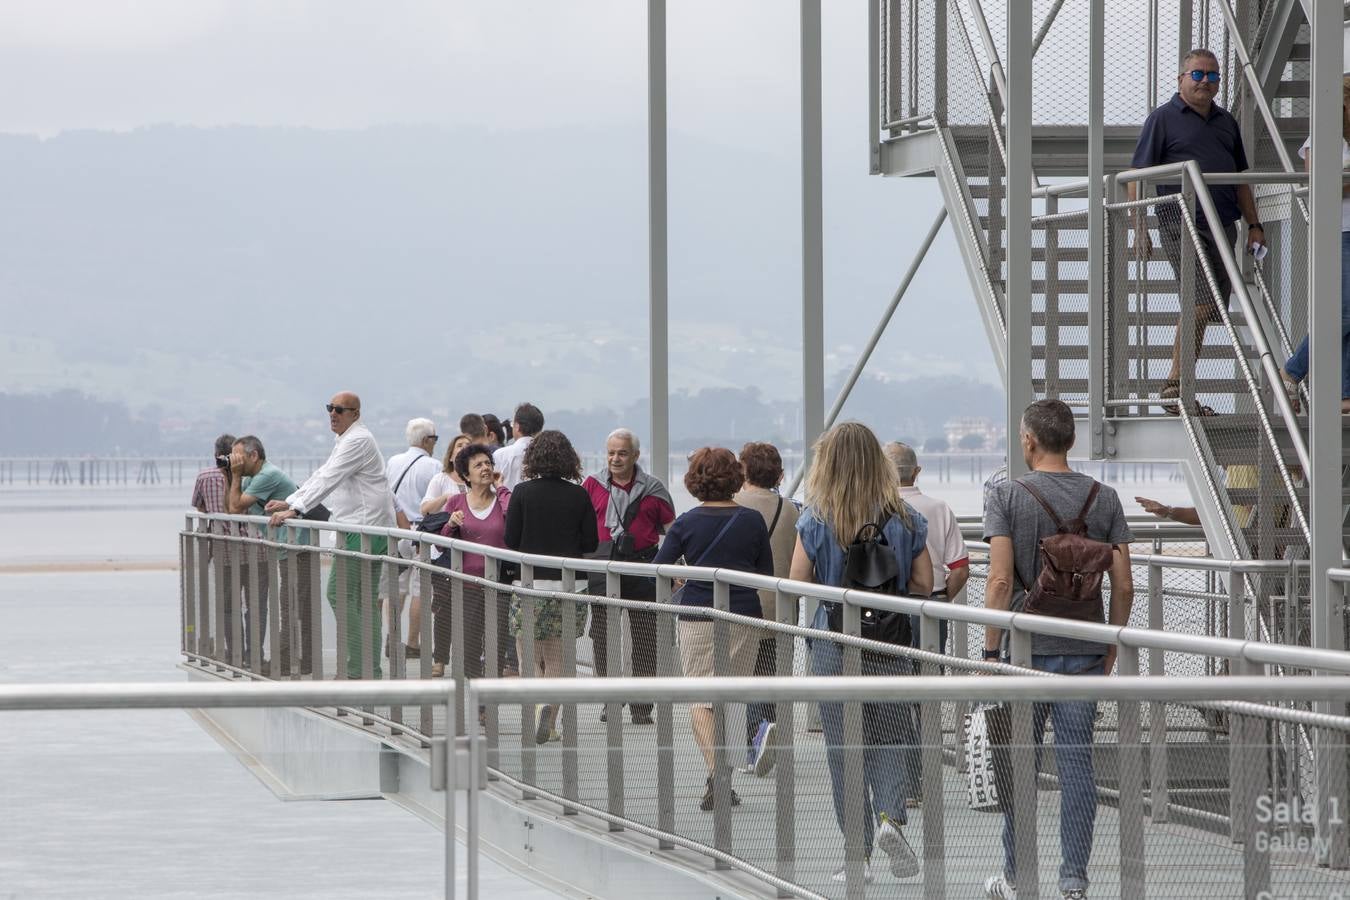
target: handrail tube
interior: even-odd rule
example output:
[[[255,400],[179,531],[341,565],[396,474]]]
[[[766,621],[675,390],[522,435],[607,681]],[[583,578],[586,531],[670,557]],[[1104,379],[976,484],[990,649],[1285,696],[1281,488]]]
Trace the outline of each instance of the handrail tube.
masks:
[[[995,46],[980,0],[970,0],[970,8],[976,20],[976,27],[980,34],[989,62],[992,74],[1003,105],[1006,110],[1008,98],[1007,84],[1000,57]]]
[[[796,581],[730,569],[594,560],[576,560],[527,554],[469,543],[458,539],[439,538],[453,547],[500,559],[512,558],[526,565],[614,573],[678,577],[769,590],[826,601],[924,615],[946,620],[1006,629],[1022,634],[1052,634],[1108,644],[1121,643],[1122,627],[1100,623],[1089,623],[913,598],[908,598]],[[1316,651],[1303,647],[1278,647],[1278,652],[1255,652],[1254,647],[1271,647],[1241,640],[1195,635],[1181,635],[1161,630],[1129,629],[1126,638],[1130,646],[1191,652],[1261,663],[1269,662],[1350,673],[1350,653]],[[1139,563],[1235,573],[1288,570],[1288,563],[1271,561],[1228,561],[1140,554]],[[244,520],[254,524],[265,523],[266,517],[218,516],[196,513],[197,519]],[[375,534],[416,535],[399,529],[376,529]],[[302,520],[285,523],[292,528],[305,528],[313,525]],[[421,567],[419,560],[403,560],[400,564]],[[319,522],[336,530],[342,526]]]
[[[1259,321],[1244,278],[1229,246],[1223,241],[1215,241],[1245,318],[1252,326],[1249,330],[1257,349],[1264,372],[1271,385],[1280,386],[1281,378],[1271,350],[1263,332],[1255,323]],[[1273,394],[1298,459],[1305,473],[1312,473],[1310,456],[1288,397],[1284,390],[1274,390]],[[1194,186],[1196,198],[1210,224],[1212,234],[1222,234],[1222,223],[1197,161],[1189,160],[1184,166]],[[1307,529],[1291,483],[1287,484],[1294,509],[1298,511],[1305,533]],[[1262,404],[1257,402],[1257,408],[1268,431],[1270,427]],[[1275,444],[1273,432],[1266,436]]]
[[[1261,676],[1200,676],[1167,680],[1148,676],[1119,676],[1092,678],[1046,678],[1034,676],[796,676],[779,678],[747,677],[673,677],[582,679],[544,678],[522,679],[475,679],[470,684],[478,702],[505,705],[533,702],[603,703],[616,701],[743,702],[748,698],[766,701],[829,702],[892,702],[899,696],[907,702],[953,701],[1065,701],[1069,700],[1191,702],[1235,700],[1278,702],[1325,699],[1344,701],[1350,686],[1346,676],[1312,676],[1279,680]]]
[[[450,679],[419,680],[265,681],[216,683],[116,683],[0,684],[0,710],[51,710],[302,707],[381,705],[416,705],[424,703],[444,703],[453,696],[454,684]]]

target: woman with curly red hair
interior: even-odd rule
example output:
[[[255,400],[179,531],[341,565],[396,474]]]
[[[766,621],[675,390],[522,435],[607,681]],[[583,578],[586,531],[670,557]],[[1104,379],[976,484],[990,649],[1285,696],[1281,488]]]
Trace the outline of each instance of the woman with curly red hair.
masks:
[[[773,573],[773,559],[767,528],[761,514],[737,505],[732,499],[744,482],[743,470],[734,453],[724,448],[704,447],[692,453],[684,480],[685,487],[701,504],[678,517],[671,525],[654,562],[665,565],[682,559],[689,566],[734,569],[768,575]],[[684,612],[678,622],[679,645],[684,674],[690,677],[713,676],[713,621],[705,616]],[[714,718],[711,704],[694,704],[690,711],[693,734],[709,772],[700,808],[711,812],[714,802],[712,782]],[[747,676],[753,673],[760,629],[740,622],[728,623],[731,672],[721,674]],[[730,612],[749,617],[762,618],[758,594],[753,588],[730,587]],[[713,607],[712,584],[690,581],[681,589],[678,604],[693,610]],[[733,790],[730,803],[740,803]]]

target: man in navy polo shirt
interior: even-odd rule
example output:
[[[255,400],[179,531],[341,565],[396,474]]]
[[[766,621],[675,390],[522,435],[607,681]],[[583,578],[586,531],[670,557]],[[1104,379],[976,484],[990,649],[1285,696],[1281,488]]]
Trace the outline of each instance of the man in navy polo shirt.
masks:
[[[1232,173],[1246,171],[1248,164],[1237,122],[1230,113],[1214,102],[1221,76],[1218,60],[1209,49],[1192,49],[1183,60],[1176,94],[1146,118],[1131,161],[1134,168],[1194,160],[1205,173]],[[1216,237],[1197,203],[1194,215],[1198,235],[1218,286],[1218,298],[1212,293],[1198,258],[1195,265],[1195,317],[1194,348],[1199,353],[1207,324],[1220,322],[1218,302],[1227,307],[1232,284],[1220,257]],[[1236,220],[1241,216],[1248,224],[1248,245],[1266,244],[1250,185],[1213,185],[1209,187],[1222,227],[1222,238],[1231,248],[1236,242]],[[1163,250],[1179,277],[1182,255],[1192,247],[1177,202],[1156,205]],[[1164,400],[1179,398],[1179,388],[1182,333],[1178,327],[1173,349],[1171,368],[1161,395]],[[1145,209],[1136,208],[1134,224],[1136,246],[1147,256],[1152,248],[1145,217]],[[1159,197],[1180,193],[1180,183],[1157,185]],[[1136,200],[1138,182],[1128,184],[1129,199]],[[1164,411],[1179,414],[1178,404],[1164,404]],[[1206,406],[1196,412],[1209,412]]]

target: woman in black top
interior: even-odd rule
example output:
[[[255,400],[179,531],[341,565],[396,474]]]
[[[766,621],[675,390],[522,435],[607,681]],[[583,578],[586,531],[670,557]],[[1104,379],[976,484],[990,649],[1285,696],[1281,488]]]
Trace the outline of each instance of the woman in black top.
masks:
[[[599,546],[596,517],[589,496],[579,483],[582,474],[580,460],[567,437],[557,430],[544,430],[534,437],[523,458],[524,481],[516,487],[507,510],[504,539],[507,547],[527,553],[560,557],[579,558],[593,552]],[[534,670],[536,677],[559,677],[562,673],[562,601],[544,599],[535,601],[535,651]],[[556,727],[557,707],[544,707],[535,728],[537,744],[559,739]],[[544,590],[562,590],[561,570],[537,567],[534,572],[534,588]],[[522,671],[527,664],[519,638],[522,623],[518,598],[512,603],[511,628],[517,639]],[[577,604],[577,633],[581,632],[585,619],[587,604]]]
[[[693,452],[684,481],[687,489],[701,504],[678,517],[670,527],[654,561],[658,564],[674,563],[682,557],[686,565],[743,570],[772,576],[773,559],[767,527],[760,513],[737,505],[732,498],[745,481],[742,467],[730,449],[705,447]],[[713,606],[713,592],[710,583],[689,581],[681,588],[679,602],[685,609],[678,622],[679,647],[685,676],[704,677],[713,676],[713,621],[705,615],[689,615],[689,610]],[[714,736],[714,720],[712,704],[691,705],[691,725],[696,743],[703,754],[709,774],[700,808],[709,812],[715,807],[712,783]],[[728,622],[731,672],[717,674],[751,676],[762,628],[739,622]],[[745,617],[762,618],[757,590],[733,585],[730,590],[730,611]],[[739,804],[739,798],[732,791],[731,804]]]

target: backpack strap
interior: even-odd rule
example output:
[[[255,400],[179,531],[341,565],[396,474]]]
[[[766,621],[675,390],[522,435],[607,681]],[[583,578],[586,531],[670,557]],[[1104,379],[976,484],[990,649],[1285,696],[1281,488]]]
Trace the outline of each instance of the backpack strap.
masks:
[[[1075,520],[1078,524],[1081,530],[1085,532],[1086,528],[1086,517],[1097,497],[1101,486],[1095,479],[1083,506]]]
[[[1062,529],[1063,523],[1061,519],[1052,507],[1045,499],[1042,494],[1028,483],[1022,479],[1016,479],[1015,483],[1026,489],[1051,518],[1055,525],[1056,529]],[[1091,497],[1095,499],[1095,489]]]

